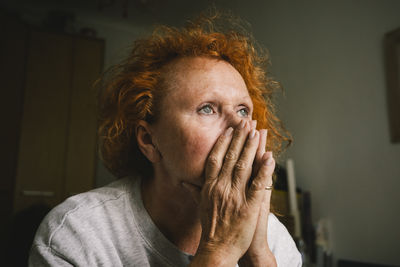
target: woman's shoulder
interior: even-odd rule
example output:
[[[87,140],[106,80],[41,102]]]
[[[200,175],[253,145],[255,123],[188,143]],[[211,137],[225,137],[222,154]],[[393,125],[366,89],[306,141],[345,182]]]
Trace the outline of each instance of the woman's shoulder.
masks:
[[[118,216],[122,209],[126,209],[127,196],[131,193],[131,182],[130,178],[123,178],[103,187],[98,188],[87,192],[75,195],[70,197],[50,211],[48,215],[43,220],[36,234],[35,242],[39,242],[43,244],[50,245],[54,236],[62,232],[72,231],[76,231],[76,229],[81,229],[85,227],[89,227],[91,224],[102,225],[102,222],[106,216]]]
[[[132,240],[139,236],[135,229],[135,224],[131,207],[134,181],[129,178],[124,178],[104,187],[70,197],[51,211],[42,222],[36,234],[33,244],[30,257],[30,262],[34,265],[60,265],[59,262],[68,262],[73,265],[88,266],[92,266],[99,265],[99,261],[107,266],[116,266],[115,263],[121,261],[120,256],[117,252],[128,246]]]
[[[301,266],[302,264],[301,254],[300,254],[292,237],[286,228],[273,213],[270,212],[268,220],[268,242],[269,246],[275,257],[279,266]]]

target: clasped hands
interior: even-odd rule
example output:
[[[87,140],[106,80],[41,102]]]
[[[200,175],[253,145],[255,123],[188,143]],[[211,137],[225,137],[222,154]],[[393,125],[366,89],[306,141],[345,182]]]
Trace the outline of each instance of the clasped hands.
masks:
[[[267,130],[256,131],[256,121],[243,120],[235,129],[229,127],[217,140],[207,160],[205,170],[205,181],[200,195],[193,192],[193,196],[198,198],[202,228],[202,235],[197,252],[190,266],[235,266],[238,261],[240,266],[276,266],[276,260],[268,246],[267,237],[268,216],[270,208],[271,191],[264,188],[272,184],[272,174],[276,165],[271,152],[264,152],[267,140]],[[194,190],[188,186],[188,190]]]

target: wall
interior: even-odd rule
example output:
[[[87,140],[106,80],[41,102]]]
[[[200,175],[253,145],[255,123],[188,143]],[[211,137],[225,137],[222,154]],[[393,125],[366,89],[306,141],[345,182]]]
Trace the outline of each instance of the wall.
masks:
[[[312,192],[313,218],[314,222],[323,217],[331,222],[331,244],[335,258],[342,258],[386,264],[400,264],[399,244],[400,238],[400,215],[398,205],[400,201],[400,144],[390,144],[386,101],[382,43],[384,34],[400,26],[400,1],[279,1],[251,1],[245,5],[236,1],[229,6],[253,25],[255,37],[270,50],[272,58],[272,72],[282,83],[287,97],[280,99],[279,110],[284,123],[292,133],[295,141],[286,156],[294,158],[299,187]]]
[[[142,26],[127,25],[126,23],[116,23],[115,21],[100,17],[81,16],[77,20],[77,25],[79,25],[96,29],[99,37],[103,38],[106,42],[106,46],[104,58],[104,70],[106,70],[112,66],[119,63],[124,59],[129,52],[129,50],[135,39],[149,32],[149,28]],[[96,185],[101,186],[105,185],[115,180],[115,178],[104,166],[99,159],[97,166]]]

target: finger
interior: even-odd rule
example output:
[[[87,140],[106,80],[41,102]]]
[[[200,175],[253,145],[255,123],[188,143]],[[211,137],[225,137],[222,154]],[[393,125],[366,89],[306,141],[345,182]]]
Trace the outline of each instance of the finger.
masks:
[[[267,238],[268,232],[268,218],[270,211],[270,203],[272,190],[265,190],[263,200],[260,209],[259,216],[253,240],[253,242],[259,246],[264,246],[262,245],[268,246]]]
[[[262,163],[262,156],[264,155],[266,147],[267,130],[265,129],[263,129],[259,131],[259,145],[257,150],[257,154],[256,154],[254,166],[252,172],[252,177],[254,177],[257,173]]]
[[[263,201],[262,201],[260,209],[256,228],[251,245],[248,250],[252,250],[256,251],[264,247],[268,247],[267,237],[268,233],[268,216],[270,212],[270,203],[269,199],[271,194],[269,190],[268,191],[266,190],[265,192]]]
[[[275,160],[273,159],[272,152],[265,152],[262,158],[262,163],[258,172],[256,176],[250,185],[247,194],[249,201],[254,201],[259,204],[263,199],[265,191],[265,186],[272,186],[272,175],[274,170],[275,164]]]
[[[251,123],[251,129],[256,129],[257,125],[257,120],[252,120]]]
[[[262,156],[264,155],[266,147],[267,139],[267,135],[268,131],[265,129],[263,129],[259,131],[260,135],[259,136],[260,141],[259,144],[257,151],[257,153],[256,157],[257,161],[261,163]]]
[[[268,216],[270,212],[270,204],[272,192],[272,190],[265,190],[264,197],[261,207],[260,211],[259,220],[259,225],[256,227],[260,227],[259,232],[260,235],[265,237],[267,236],[268,220]]]
[[[247,139],[240,156],[234,167],[232,182],[233,184],[238,186],[239,189],[244,189],[250,177],[254,160],[257,150],[259,142],[259,132],[254,129],[250,131]]]
[[[233,169],[238,160],[246,140],[248,134],[249,128],[248,121],[242,120],[240,124],[236,128],[233,134],[232,140],[226,153],[225,156],[221,171],[222,174],[220,178],[223,179],[232,179]]]
[[[227,150],[231,141],[232,137],[233,128],[229,126],[225,131],[217,140],[210,153],[207,159],[205,170],[205,181],[206,183],[216,179],[218,176]]]

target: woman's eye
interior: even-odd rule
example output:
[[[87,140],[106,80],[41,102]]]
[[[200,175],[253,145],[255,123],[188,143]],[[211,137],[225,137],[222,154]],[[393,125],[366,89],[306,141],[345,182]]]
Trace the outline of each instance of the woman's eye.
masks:
[[[249,112],[248,112],[247,108],[243,108],[238,111],[238,112],[240,116],[244,117],[248,117],[249,116]]]
[[[200,109],[200,113],[207,114],[213,114],[213,109],[210,105],[206,105],[204,106]]]

